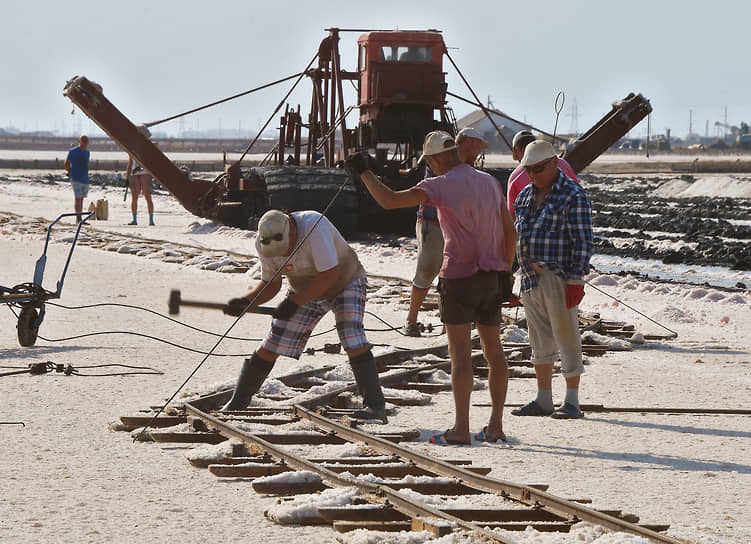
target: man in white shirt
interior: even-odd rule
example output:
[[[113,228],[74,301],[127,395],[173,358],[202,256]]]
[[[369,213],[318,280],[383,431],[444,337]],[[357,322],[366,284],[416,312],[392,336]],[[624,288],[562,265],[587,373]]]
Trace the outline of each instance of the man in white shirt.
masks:
[[[363,397],[364,408],[353,414],[355,418],[386,421],[384,400],[370,344],[366,337],[363,322],[367,283],[365,272],[356,254],[329,220],[316,211],[304,211],[287,214],[277,210],[270,210],[260,219],[255,247],[260,260],[262,280],[246,296],[229,300],[225,313],[238,316],[272,299],[282,288],[282,275],[287,277],[290,287],[285,298],[275,310],[270,330],[262,344],[244,364],[233,397],[221,410],[241,410],[245,408],[270,372],[278,355],[299,359],[313,330],[322,317],[330,310],[334,312],[340,341],[349,358],[358,387]]]

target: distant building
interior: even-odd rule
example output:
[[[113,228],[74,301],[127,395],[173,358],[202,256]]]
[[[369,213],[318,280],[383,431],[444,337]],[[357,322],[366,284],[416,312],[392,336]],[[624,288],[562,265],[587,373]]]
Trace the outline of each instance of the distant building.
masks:
[[[457,120],[457,125],[460,130],[467,127],[471,127],[478,131],[489,143],[489,150],[496,152],[510,152],[509,148],[494,127],[483,110],[478,109]],[[515,133],[528,127],[522,125],[497,114],[490,113],[494,121],[510,144]]]

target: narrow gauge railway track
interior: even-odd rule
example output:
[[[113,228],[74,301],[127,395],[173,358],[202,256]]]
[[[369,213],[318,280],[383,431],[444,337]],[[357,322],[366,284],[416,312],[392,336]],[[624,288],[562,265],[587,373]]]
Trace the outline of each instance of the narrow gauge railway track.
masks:
[[[489,530],[521,531],[531,527],[537,530],[567,532],[576,522],[585,521],[604,526],[612,530],[632,533],[657,542],[677,544],[681,541],[657,532],[669,529],[668,525],[638,525],[636,516],[618,511],[598,511],[579,503],[547,493],[547,485],[523,485],[487,477],[490,468],[472,466],[470,461],[445,460],[425,455],[395,443],[390,439],[350,427],[297,404],[288,414],[310,423],[318,430],[338,439],[364,444],[381,455],[369,462],[368,457],[323,459],[306,458],[291,452],[251,432],[241,430],[228,421],[197,408],[194,403],[186,403],[186,411],[194,421],[227,439],[234,439],[243,445],[236,449],[242,457],[229,457],[224,462],[208,465],[208,469],[218,477],[254,478],[296,470],[317,474],[321,479],[274,482],[266,478],[252,484],[255,492],[279,495],[290,495],[320,491],[330,487],[353,487],[358,489],[362,498],[376,508],[345,507],[320,509],[319,515],[299,521],[303,523],[328,522],[341,532],[364,528],[383,531],[422,530],[441,536],[456,530],[470,532],[486,541],[511,543],[515,540],[508,533]],[[431,506],[398,491],[406,488],[427,495],[442,495],[455,497],[485,495],[492,497],[493,507],[449,507]],[[379,480],[362,480],[352,476],[368,473]],[[408,480],[408,475],[422,478]]]
[[[357,422],[348,418],[352,411],[343,401],[356,386],[349,382],[290,405],[253,407],[240,411],[220,413],[214,411],[231,396],[232,390],[221,391],[176,405],[153,422],[149,413],[121,418],[123,430],[132,430],[151,422],[150,439],[159,442],[219,444],[232,439],[231,453],[213,460],[195,459],[191,463],[208,469],[219,478],[248,479],[256,492],[284,497],[318,492],[331,488],[355,488],[359,494],[353,504],[318,508],[316,513],[295,521],[300,524],[329,523],[340,533],[362,528],[384,531],[427,530],[438,537],[454,531],[470,532],[475,540],[514,543],[513,532],[531,527],[540,531],[568,531],[576,522],[585,521],[648,538],[653,542],[676,543],[680,541],[659,532],[669,529],[669,525],[638,525],[638,517],[615,510],[599,511],[586,506],[587,499],[572,501],[547,493],[547,485],[524,485],[487,477],[491,468],[472,465],[471,460],[433,458],[398,444],[419,437],[416,430],[369,432],[355,427]],[[451,387],[429,381],[429,375],[437,370],[450,371],[450,361],[443,360],[410,364],[410,360],[427,354],[446,356],[447,345],[393,352],[377,356],[382,382],[385,388],[410,389],[429,395]],[[299,393],[320,383],[320,377],[334,367],[328,366],[276,378]],[[366,453],[345,457],[316,454],[317,448],[345,444],[360,444]],[[441,504],[429,505],[415,498],[414,492],[447,498]],[[396,404],[425,404],[406,398],[390,398],[386,400]],[[483,375],[482,364],[476,364],[476,374]],[[168,428],[175,425],[183,425],[178,431]],[[305,478],[287,477],[296,472]],[[624,328],[622,324],[615,324],[616,331]],[[509,348],[518,351],[522,345]]]

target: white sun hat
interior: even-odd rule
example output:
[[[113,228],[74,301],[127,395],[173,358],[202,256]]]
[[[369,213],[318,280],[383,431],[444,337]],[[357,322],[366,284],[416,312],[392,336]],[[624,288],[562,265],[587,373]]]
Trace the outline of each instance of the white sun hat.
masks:
[[[425,157],[439,154],[457,148],[453,137],[448,133],[444,131],[433,131],[426,136],[423,147],[423,152],[418,162],[422,162]]]
[[[512,147],[521,147],[523,143],[525,146],[536,140],[536,138],[533,133],[529,130],[525,129],[517,132],[514,136],[512,142]]]
[[[538,140],[530,143],[526,148],[523,157],[520,162],[521,166],[527,166],[539,163],[556,155],[554,148],[548,141]]]
[[[482,149],[486,149],[489,145],[488,141],[483,138],[477,130],[471,127],[466,127],[460,130],[455,139],[457,145],[462,141],[467,138],[472,138],[478,140],[482,142]]]
[[[269,210],[259,219],[257,234],[262,255],[266,257],[276,257],[284,255],[287,251],[289,247],[290,221],[288,216],[279,210]]]

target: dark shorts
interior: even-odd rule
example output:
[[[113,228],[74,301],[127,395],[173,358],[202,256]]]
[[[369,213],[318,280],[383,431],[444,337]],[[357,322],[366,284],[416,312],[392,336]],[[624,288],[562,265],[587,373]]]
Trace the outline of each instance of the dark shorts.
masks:
[[[501,324],[501,304],[509,299],[511,293],[512,277],[509,272],[489,271],[480,271],[472,276],[466,278],[450,279],[440,278],[438,286],[440,297],[440,308],[441,320],[447,324],[461,324],[474,322],[484,325],[493,326]]]

